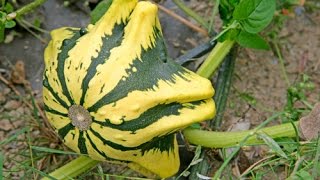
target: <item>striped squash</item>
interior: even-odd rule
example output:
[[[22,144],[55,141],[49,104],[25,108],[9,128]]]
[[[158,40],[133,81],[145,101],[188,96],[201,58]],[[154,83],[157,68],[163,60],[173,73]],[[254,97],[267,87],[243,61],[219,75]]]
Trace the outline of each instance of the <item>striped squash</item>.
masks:
[[[88,154],[92,159],[125,163],[130,167],[145,174],[152,173],[162,177],[168,177],[173,175],[177,172],[180,163],[175,132],[194,123],[212,118],[215,113],[215,106],[212,98],[214,91],[210,81],[178,65],[167,57],[166,49],[157,15],[157,6],[149,2],[133,0],[114,0],[105,15],[94,25],[90,24],[85,28],[65,27],[51,31],[52,38],[45,51],[45,69],[43,83],[43,95],[45,107],[45,111],[49,121],[66,145],[73,150],[82,154]]]

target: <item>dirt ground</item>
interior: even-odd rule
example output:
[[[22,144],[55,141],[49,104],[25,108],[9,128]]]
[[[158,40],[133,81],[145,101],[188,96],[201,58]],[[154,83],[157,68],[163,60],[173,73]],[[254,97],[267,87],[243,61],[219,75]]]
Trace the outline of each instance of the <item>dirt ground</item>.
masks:
[[[288,88],[281,69],[279,58],[271,51],[260,51],[248,49],[241,49],[236,64],[236,69],[230,98],[229,99],[229,107],[225,115],[225,127],[229,123],[234,123],[234,118],[241,117],[245,111],[245,119],[250,121],[251,125],[255,126],[261,123],[264,119],[270,115],[270,112],[277,111],[284,107],[286,100],[286,89]],[[319,90],[320,84],[319,75],[320,53],[319,49],[320,45],[320,16],[320,12],[315,12],[311,14],[304,14],[289,18],[285,24],[279,35],[281,52],[285,62],[286,71],[291,84],[297,83],[302,74],[310,76],[311,80],[315,85],[315,91],[308,94],[308,100],[312,105],[319,101]],[[248,107],[247,103],[237,96],[239,92],[245,92],[251,94],[261,106],[246,111]]]
[[[4,165],[4,170],[11,169],[19,162],[25,161],[24,156],[28,156],[30,145],[54,148],[66,149],[52,131],[48,125],[42,122],[41,115],[42,109],[41,104],[41,72],[43,68],[42,63],[34,65],[29,64],[30,59],[42,59],[42,50],[46,44],[40,43],[35,50],[29,39],[24,39],[31,36],[25,32],[22,37],[18,37],[9,44],[0,46],[0,71],[1,75],[0,88],[0,142],[6,145],[1,146],[2,154],[5,158]],[[235,73],[226,111],[223,119],[222,130],[227,131],[231,129],[245,130],[256,126],[268,118],[274,112],[283,109],[286,101],[286,91],[288,87],[281,70],[281,63],[274,51],[262,51],[240,48],[235,67]],[[282,29],[278,35],[280,48],[285,63],[285,67],[291,84],[297,82],[302,74],[307,74],[315,85],[315,89],[307,94],[308,102],[312,105],[320,101],[320,59],[320,11],[306,12],[289,17]],[[190,38],[186,44],[185,40],[194,32],[188,28],[188,33],[183,33],[176,35],[168,35],[178,30],[187,29],[184,25],[162,13],[161,18],[165,36],[167,40],[171,57],[175,57],[187,50],[206,40],[203,36],[197,34],[195,38]],[[49,171],[61,165],[62,161],[72,157],[54,156],[54,155],[46,157],[40,154],[34,165],[37,169]],[[207,3],[192,0],[195,9],[203,14],[209,14]],[[23,48],[25,53],[32,55],[21,54],[18,58],[14,58],[13,47],[8,48],[4,47],[14,43],[21,44],[18,48]],[[239,96],[239,93],[247,93],[254,97],[258,105],[251,106]],[[11,179],[24,178],[26,171],[18,170],[11,174]],[[39,108],[32,102],[40,103]],[[174,6],[169,1],[166,6]],[[75,24],[85,24],[86,20]],[[31,127],[29,131],[24,130],[25,127]],[[56,28],[54,24],[47,29]],[[17,137],[9,143],[4,142]],[[259,153],[259,159],[265,154]],[[250,149],[255,152],[259,149]],[[175,27],[171,30],[170,25]],[[109,170],[115,171],[111,167]],[[272,124],[280,123],[277,121]]]

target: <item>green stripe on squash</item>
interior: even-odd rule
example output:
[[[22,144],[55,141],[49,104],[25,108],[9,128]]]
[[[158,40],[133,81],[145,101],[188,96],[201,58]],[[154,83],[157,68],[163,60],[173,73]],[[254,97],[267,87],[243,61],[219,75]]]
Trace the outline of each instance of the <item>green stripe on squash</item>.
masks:
[[[51,32],[52,39],[45,51],[45,57],[44,88],[43,92],[46,114],[49,121],[56,130],[67,146],[79,153],[87,154],[92,158],[98,160],[116,161],[126,163],[132,168],[145,174],[154,173],[161,177],[168,177],[174,175],[179,169],[179,163],[178,147],[174,132],[175,132],[194,123],[213,118],[215,111],[215,107],[212,98],[214,91],[210,81],[199,76],[168,59],[159,21],[157,15],[157,7],[149,2],[137,2],[137,0],[114,0],[103,17],[94,25],[90,25],[86,28],[61,28]],[[87,122],[89,117],[91,123],[80,126],[79,123]],[[74,107],[78,107],[82,110],[76,111]],[[85,110],[90,116],[82,114]]]

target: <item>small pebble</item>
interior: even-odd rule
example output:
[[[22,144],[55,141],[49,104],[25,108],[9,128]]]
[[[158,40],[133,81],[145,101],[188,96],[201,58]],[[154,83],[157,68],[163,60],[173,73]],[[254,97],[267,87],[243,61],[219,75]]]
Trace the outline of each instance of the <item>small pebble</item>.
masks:
[[[11,89],[9,88],[4,88],[3,93],[3,95],[8,95],[11,91]]]
[[[25,121],[21,120],[17,121],[15,121],[14,120],[13,125],[17,128],[25,126]]]
[[[5,137],[4,131],[0,131],[0,141],[3,141]]]
[[[11,100],[7,102],[4,106],[5,109],[8,110],[14,110],[18,109],[21,105],[21,102],[15,100]]]
[[[0,94],[0,104],[3,104],[6,100],[5,96],[1,93]]]
[[[9,120],[5,119],[1,119],[0,124],[1,129],[6,130],[4,131],[8,131],[12,129],[13,129],[13,127]]]
[[[49,147],[53,149],[56,148],[57,144],[55,143],[50,143]]]
[[[31,133],[35,136],[36,136],[40,134],[40,131],[39,130],[35,130]]]

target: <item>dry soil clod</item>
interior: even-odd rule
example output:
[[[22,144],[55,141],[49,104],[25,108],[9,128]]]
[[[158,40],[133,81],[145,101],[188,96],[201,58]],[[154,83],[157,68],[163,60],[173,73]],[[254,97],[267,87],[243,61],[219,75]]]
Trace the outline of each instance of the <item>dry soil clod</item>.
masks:
[[[301,118],[299,123],[300,137],[306,140],[311,140],[317,138],[320,132],[320,103],[317,103],[312,110],[309,115],[306,116]]]

